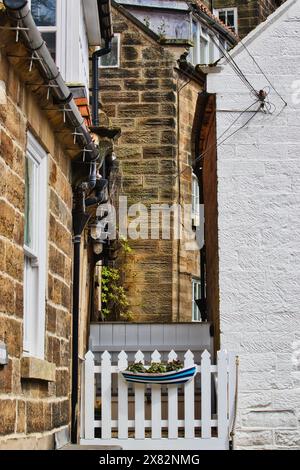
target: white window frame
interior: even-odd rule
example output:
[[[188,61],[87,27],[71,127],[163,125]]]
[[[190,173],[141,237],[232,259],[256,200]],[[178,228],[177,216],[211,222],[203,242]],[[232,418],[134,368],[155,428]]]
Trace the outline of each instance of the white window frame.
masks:
[[[199,182],[197,177],[195,173],[192,173],[192,226],[197,227],[200,225],[200,193]]]
[[[56,33],[56,64],[60,71],[63,77],[65,77],[66,67],[66,50],[67,46],[66,41],[66,31],[67,9],[67,4],[66,0],[56,0],[56,26],[38,26],[39,31],[43,34],[44,33]],[[29,6],[31,8],[31,0],[28,0]]]
[[[195,322],[201,322],[201,313],[195,301],[201,298],[201,283],[200,279],[196,278],[192,278],[192,321]],[[196,287],[197,295],[195,298],[195,288]]]
[[[193,42],[193,46],[190,50],[190,62],[194,65],[196,65],[200,63],[200,25],[198,21],[193,18],[191,22],[191,41]],[[196,43],[194,40],[194,32],[193,27],[195,23],[196,27]]]
[[[32,238],[33,243],[31,247],[24,245],[24,324],[23,347],[24,355],[29,356],[33,356],[42,359],[44,358],[45,338],[45,313],[47,250],[47,217],[48,181],[47,154],[30,132],[27,133],[27,147],[26,158],[30,159],[34,166],[34,175],[32,209],[33,209]]]
[[[103,65],[101,63],[101,58],[99,58],[99,68],[103,69],[114,68],[120,68],[120,63],[121,45],[121,34],[119,33],[114,33],[114,38],[116,38],[118,42],[117,53],[117,64],[112,66],[110,64],[109,66]],[[95,49],[99,50],[101,48],[99,47]]]
[[[229,11],[233,11],[234,13],[234,31],[237,35],[238,33],[238,11],[237,7],[230,7],[226,8],[222,8],[214,9],[213,14],[219,18],[219,13],[223,12],[226,13],[226,20],[227,20],[227,16]],[[227,25],[227,21],[226,22],[225,24],[229,27],[231,27]]]
[[[209,64],[209,45],[210,37],[208,33],[209,32],[204,31],[203,27],[201,25],[200,36],[200,59],[199,63],[202,64],[206,65]],[[204,56],[204,60],[201,59],[201,58],[202,52]]]

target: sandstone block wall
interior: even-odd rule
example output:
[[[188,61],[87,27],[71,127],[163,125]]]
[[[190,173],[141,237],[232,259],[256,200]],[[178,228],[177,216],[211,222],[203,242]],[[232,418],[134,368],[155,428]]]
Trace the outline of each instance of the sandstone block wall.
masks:
[[[0,367],[0,448],[53,448],[53,433],[69,424],[70,367],[71,307],[72,244],[71,239],[71,218],[72,196],[70,181],[70,161],[53,130],[41,111],[37,102],[29,90],[15,73],[5,57],[1,52],[0,61],[0,78],[6,86],[7,105],[0,105],[0,233],[0,339],[6,343],[9,356],[9,365]],[[25,185],[24,181],[26,142],[26,132],[30,128],[48,152],[48,166],[49,180],[48,189],[49,221],[47,249],[48,253],[48,272],[46,298],[45,360],[54,365],[54,381],[51,382],[22,377],[21,366],[23,351],[23,325],[24,211]]]
[[[190,83],[182,92],[181,116],[179,113],[179,105],[178,94],[180,86],[190,80],[179,75],[175,70],[178,58],[185,48],[171,51],[167,46],[163,46],[118,11],[114,10],[114,31],[121,34],[121,63],[119,68],[107,68],[101,69],[100,89],[103,108],[110,118],[112,124],[122,128],[122,135],[115,147],[115,151],[121,163],[120,167],[123,181],[120,194],[128,196],[128,205],[142,203],[149,209],[152,204],[191,203],[191,131],[193,111],[200,86]],[[191,279],[193,273],[198,276],[200,271],[198,258],[184,252],[177,241],[171,240],[154,239],[130,241],[135,262],[135,277],[127,285],[135,321],[166,321],[191,320]],[[183,176],[177,177],[178,171],[184,165],[189,167]],[[178,140],[178,123],[182,134]],[[182,193],[179,188],[179,180],[182,181]],[[179,276],[182,286],[178,288]]]

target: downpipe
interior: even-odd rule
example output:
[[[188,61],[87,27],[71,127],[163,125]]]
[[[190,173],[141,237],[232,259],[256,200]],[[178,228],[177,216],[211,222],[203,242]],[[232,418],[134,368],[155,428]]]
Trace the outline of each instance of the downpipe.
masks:
[[[96,51],[92,55],[92,112],[92,120],[94,128],[99,126],[99,67],[99,58],[106,55],[111,52],[111,41],[106,41],[105,47]]]

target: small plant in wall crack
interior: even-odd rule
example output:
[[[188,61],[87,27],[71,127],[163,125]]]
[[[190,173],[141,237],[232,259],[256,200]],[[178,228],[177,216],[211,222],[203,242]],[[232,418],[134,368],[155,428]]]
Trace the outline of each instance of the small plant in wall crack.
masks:
[[[131,319],[130,304],[127,298],[126,292],[123,286],[120,285],[120,273],[119,269],[104,266],[102,267],[101,284],[101,295],[102,307],[101,312],[104,318],[108,320],[111,316],[115,316],[118,319],[128,321]]]
[[[119,246],[119,258],[123,261],[120,267],[115,267],[103,266],[101,272],[101,302],[102,306],[101,311],[102,319],[107,320],[128,321],[132,320],[132,313],[130,309],[130,303],[127,296],[127,289],[124,285],[124,274],[131,273],[130,262],[131,254],[133,251],[127,240],[123,239],[118,240]]]

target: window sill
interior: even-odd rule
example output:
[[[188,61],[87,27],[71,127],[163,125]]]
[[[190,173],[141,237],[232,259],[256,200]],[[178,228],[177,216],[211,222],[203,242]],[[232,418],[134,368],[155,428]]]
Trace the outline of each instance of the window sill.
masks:
[[[32,357],[23,357],[21,360],[21,377],[24,379],[31,379],[50,382],[55,382],[55,376],[56,368],[55,364],[48,362],[48,361]]]

